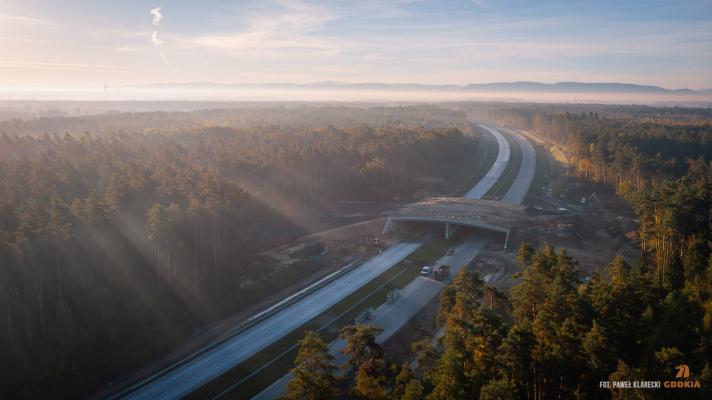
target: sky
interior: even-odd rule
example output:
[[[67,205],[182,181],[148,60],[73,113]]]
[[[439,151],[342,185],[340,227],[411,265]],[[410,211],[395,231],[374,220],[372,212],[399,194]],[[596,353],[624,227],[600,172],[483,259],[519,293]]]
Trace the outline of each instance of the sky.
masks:
[[[327,81],[446,84],[460,84],[511,81],[539,81],[622,82],[696,89],[712,88],[712,1],[616,1],[402,0],[315,1],[305,0],[190,1],[92,0],[0,0],[0,86],[54,87],[58,88],[129,85],[176,82],[207,82],[240,83],[287,82],[303,83]]]

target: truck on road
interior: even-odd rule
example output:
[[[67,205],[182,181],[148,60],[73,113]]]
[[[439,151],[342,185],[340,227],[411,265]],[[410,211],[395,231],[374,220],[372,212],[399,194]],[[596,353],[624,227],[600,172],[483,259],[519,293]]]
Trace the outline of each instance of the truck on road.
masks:
[[[446,265],[441,265],[437,267],[436,267],[434,271],[434,275],[435,279],[439,280],[443,280],[447,278],[449,275],[450,270],[450,266]]]

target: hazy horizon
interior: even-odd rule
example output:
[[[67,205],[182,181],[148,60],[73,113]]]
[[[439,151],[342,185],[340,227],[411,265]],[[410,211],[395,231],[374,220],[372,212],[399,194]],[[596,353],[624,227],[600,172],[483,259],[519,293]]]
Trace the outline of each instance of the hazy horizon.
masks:
[[[137,1],[114,3],[77,0],[61,4],[42,0],[31,0],[20,3],[0,0],[0,44],[4,49],[0,67],[0,96],[30,88],[36,91],[57,91],[72,88],[90,92],[102,88],[175,82],[261,83],[274,82],[302,83],[332,81],[351,83],[374,82],[466,85],[472,83],[525,81],[548,82],[617,82],[699,90],[712,88],[712,23],[712,3],[707,1],[667,2],[634,1],[624,3],[609,1],[586,4],[552,1],[535,4],[518,1],[467,1],[369,0],[353,4],[341,1],[282,0],[231,2],[212,0],[198,4]]]
[[[44,101],[161,101],[169,100],[182,101],[318,101],[353,102],[402,102],[417,103],[459,101],[491,101],[585,103],[666,105],[709,107],[712,103],[712,93],[664,90],[649,92],[624,88],[619,91],[586,90],[588,84],[580,84],[581,90],[557,91],[554,86],[545,86],[538,90],[528,90],[514,86],[510,89],[494,90],[472,89],[462,86],[451,88],[446,86],[414,84],[408,85],[374,84],[352,85],[325,85],[315,84],[297,85],[289,83],[224,85],[211,83],[174,84],[137,86],[101,87],[78,89],[36,88],[29,87],[17,88],[0,87],[0,100],[11,101],[33,100]]]

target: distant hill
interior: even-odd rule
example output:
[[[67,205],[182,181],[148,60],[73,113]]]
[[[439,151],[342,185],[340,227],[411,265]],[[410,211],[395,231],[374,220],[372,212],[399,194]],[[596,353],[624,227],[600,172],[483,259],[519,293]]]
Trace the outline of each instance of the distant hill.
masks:
[[[387,83],[348,83],[328,81],[302,84],[284,82],[266,83],[252,83],[230,84],[203,82],[154,84],[133,87],[173,90],[214,90],[257,89],[298,90],[319,90],[386,91],[448,92],[483,93],[580,93],[636,94],[641,95],[647,94],[704,95],[712,95],[712,89],[695,91],[690,89],[667,89],[659,86],[641,85],[626,83],[595,83],[573,82],[544,83],[527,81],[484,83],[461,85],[415,84]]]
[[[560,82],[552,84],[533,82],[506,82],[504,83],[472,84],[467,86],[468,89],[491,91],[532,92],[563,93],[578,93],[582,92],[589,93],[635,93],[639,94],[648,93],[679,93],[686,92],[695,93],[689,89],[671,90],[656,86],[642,85],[623,83],[592,83],[570,82]]]

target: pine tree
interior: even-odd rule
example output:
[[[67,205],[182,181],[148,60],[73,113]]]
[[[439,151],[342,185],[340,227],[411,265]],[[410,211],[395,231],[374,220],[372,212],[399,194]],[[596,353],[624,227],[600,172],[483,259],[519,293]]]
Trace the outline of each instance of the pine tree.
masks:
[[[611,342],[608,331],[594,320],[591,329],[587,332],[583,342],[583,347],[588,357],[588,363],[593,372],[594,378],[598,377],[602,379],[610,371],[616,366],[616,351],[615,344]]]
[[[619,286],[625,283],[629,277],[632,269],[630,265],[624,260],[622,256],[618,255],[613,260],[607,267],[609,276],[612,283]]]
[[[489,380],[482,388],[479,399],[482,400],[515,400],[518,398],[516,388],[509,380],[504,379],[500,380]]]
[[[400,398],[400,400],[420,400],[424,399],[424,389],[422,384],[416,379],[411,379],[406,386],[404,394]]]
[[[516,260],[519,265],[523,267],[527,266],[531,263],[533,255],[534,255],[535,251],[529,244],[525,242],[521,242],[518,250]]]
[[[482,297],[484,283],[478,274],[472,271],[468,268],[462,268],[452,281],[453,286],[458,295],[463,296],[465,301],[471,305],[477,303]]]
[[[535,337],[528,322],[513,325],[497,350],[496,355],[497,362],[501,367],[501,375],[505,377],[517,387],[521,393],[526,393],[528,398],[534,398],[533,392],[534,388],[533,379],[534,375],[537,371],[537,368],[532,357],[536,341]]]
[[[359,365],[354,381],[354,384],[350,393],[352,398],[367,400],[389,400],[387,389],[386,374],[386,368],[385,361],[379,357],[374,359],[368,359]]]
[[[445,400],[470,398],[469,393],[469,384],[463,372],[462,366],[464,362],[463,358],[464,354],[464,349],[456,349],[448,346],[440,358],[439,363],[433,376],[434,389],[428,398],[431,400]]]
[[[398,399],[402,397],[405,393],[406,387],[414,377],[408,362],[404,362],[399,372],[396,376],[391,395],[394,399]]]
[[[381,333],[384,329],[371,325],[349,325],[341,329],[339,337],[347,342],[341,353],[349,356],[348,365],[354,367],[358,367],[366,361],[372,359],[379,359],[383,358],[383,349],[375,340],[377,335]]]
[[[433,339],[427,336],[411,344],[411,352],[413,353],[416,363],[416,371],[421,380],[425,383],[431,381],[433,372],[437,366],[438,360],[438,356],[437,351],[433,345]]]
[[[309,331],[299,343],[299,351],[295,362],[295,366],[290,372],[295,376],[287,385],[285,398],[289,400],[327,400],[340,398],[335,372],[338,368],[332,364],[334,357],[329,354],[328,347],[315,332]]]
[[[455,290],[455,302],[447,318],[443,342],[444,352],[433,375],[434,388],[431,397],[435,399],[464,398],[477,397],[485,376],[494,364],[494,351],[499,344],[500,338],[500,323],[494,312],[479,304],[482,297],[482,282],[477,274],[463,269],[456,277],[452,284]]]
[[[455,303],[455,295],[456,291],[453,285],[449,285],[441,291],[439,298],[439,308],[438,313],[436,319],[437,326],[442,327],[446,322],[450,312]]]

